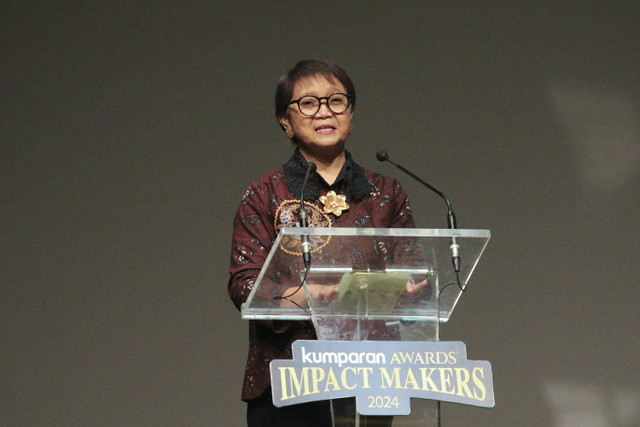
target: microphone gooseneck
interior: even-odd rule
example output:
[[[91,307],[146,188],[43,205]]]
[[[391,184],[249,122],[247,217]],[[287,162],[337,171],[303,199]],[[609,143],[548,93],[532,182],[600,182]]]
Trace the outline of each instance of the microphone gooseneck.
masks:
[[[311,245],[309,239],[309,235],[301,233],[301,245],[304,267],[305,267],[304,274],[298,287],[287,295],[277,295],[272,298],[276,300],[286,300],[288,301],[302,310],[308,315],[311,315],[306,309],[293,299],[290,298],[298,293],[303,287],[310,269],[311,258],[310,249]],[[304,207],[304,190],[311,173],[315,171],[317,167],[315,163],[311,162],[305,163],[306,172],[300,194],[300,202],[299,225],[301,227],[307,227],[307,213]]]
[[[313,162],[308,162],[306,165],[306,172],[300,195],[300,204],[299,223],[300,227],[305,228],[308,226],[307,219],[307,213],[304,206],[304,190],[307,184],[310,174],[314,172],[317,168],[316,164]],[[309,239],[309,235],[305,234],[301,234],[301,245],[303,261],[304,265],[307,270],[310,268],[311,258],[310,249],[311,245]]]
[[[386,150],[381,150],[376,153],[376,159],[382,162],[387,161],[422,184],[441,197],[446,202],[448,210],[447,219],[448,228],[454,231],[457,227],[456,218],[449,198],[442,192],[426,182],[401,165],[394,162],[390,159]],[[456,273],[460,272],[460,263],[459,246],[455,237],[451,237],[450,244],[450,248],[452,252],[452,263]]]

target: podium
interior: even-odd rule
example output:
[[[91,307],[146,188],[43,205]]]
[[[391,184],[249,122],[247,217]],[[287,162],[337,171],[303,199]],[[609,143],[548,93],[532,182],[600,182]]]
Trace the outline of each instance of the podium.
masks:
[[[253,288],[241,311],[243,320],[296,320],[312,322],[319,341],[439,341],[439,325],[449,320],[491,236],[489,230],[376,228],[302,228],[295,227],[281,229]],[[440,426],[439,401],[412,399],[410,415],[396,415],[379,425],[408,426]],[[375,417],[358,415],[354,405],[341,405],[342,409],[334,408],[334,417],[354,418],[352,425],[374,425]],[[307,270],[304,265],[301,254],[301,241],[303,237],[311,243],[311,263]],[[459,246],[460,266],[459,272],[455,272],[452,263],[452,243]]]

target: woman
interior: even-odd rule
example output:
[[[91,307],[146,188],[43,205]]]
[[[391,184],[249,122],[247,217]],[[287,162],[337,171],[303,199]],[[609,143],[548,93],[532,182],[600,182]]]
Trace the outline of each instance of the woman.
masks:
[[[247,298],[276,237],[278,228],[293,217],[297,220],[300,203],[299,199],[308,161],[317,164],[317,171],[311,174],[304,193],[306,202],[310,202],[317,214],[310,217],[322,219],[308,226],[363,227],[413,227],[414,223],[406,193],[397,181],[364,169],[357,164],[345,148],[346,140],[353,130],[352,122],[356,100],[356,93],[353,83],[345,71],[332,62],[321,60],[306,60],[300,62],[279,80],[276,91],[276,116],[286,135],[295,145],[294,153],[286,164],[270,172],[250,185],[243,197],[235,218],[229,283],[228,287],[231,298],[238,309]],[[331,426],[328,402],[321,402],[277,408],[271,402],[269,378],[269,364],[271,360],[291,358],[291,344],[298,339],[316,339],[311,322],[278,322],[250,321],[249,353],[242,394],[242,399],[248,402],[248,426]]]

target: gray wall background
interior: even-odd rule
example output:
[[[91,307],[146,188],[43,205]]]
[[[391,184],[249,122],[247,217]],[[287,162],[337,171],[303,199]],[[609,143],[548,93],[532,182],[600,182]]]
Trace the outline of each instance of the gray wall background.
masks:
[[[362,165],[400,178],[411,196],[419,227],[445,227],[445,204],[398,171],[375,161],[375,152],[384,147],[398,161],[447,193],[454,203],[461,228],[488,228],[494,236],[453,319],[443,327],[443,338],[465,341],[470,358],[492,361],[497,405],[491,410],[444,404],[443,419],[447,426],[634,426],[640,423],[639,303],[640,111],[639,3],[630,1],[550,2],[209,2],[3,2],[0,8],[1,60],[0,242],[0,425],[243,425],[244,405],[239,399],[247,346],[247,326],[226,296],[232,217],[247,183],[286,161],[292,149],[274,120],[272,103],[276,80],[299,59],[316,57],[334,59],[350,73],[360,93],[349,148]]]

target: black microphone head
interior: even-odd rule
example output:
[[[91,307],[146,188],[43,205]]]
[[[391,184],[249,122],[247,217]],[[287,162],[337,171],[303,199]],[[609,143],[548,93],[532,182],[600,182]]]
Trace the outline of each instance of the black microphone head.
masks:
[[[308,170],[309,168],[310,173],[316,172],[317,166],[314,162],[308,162],[307,165]]]
[[[377,160],[381,161],[381,162],[389,160],[389,156],[386,150],[381,150],[377,152],[376,156]]]

